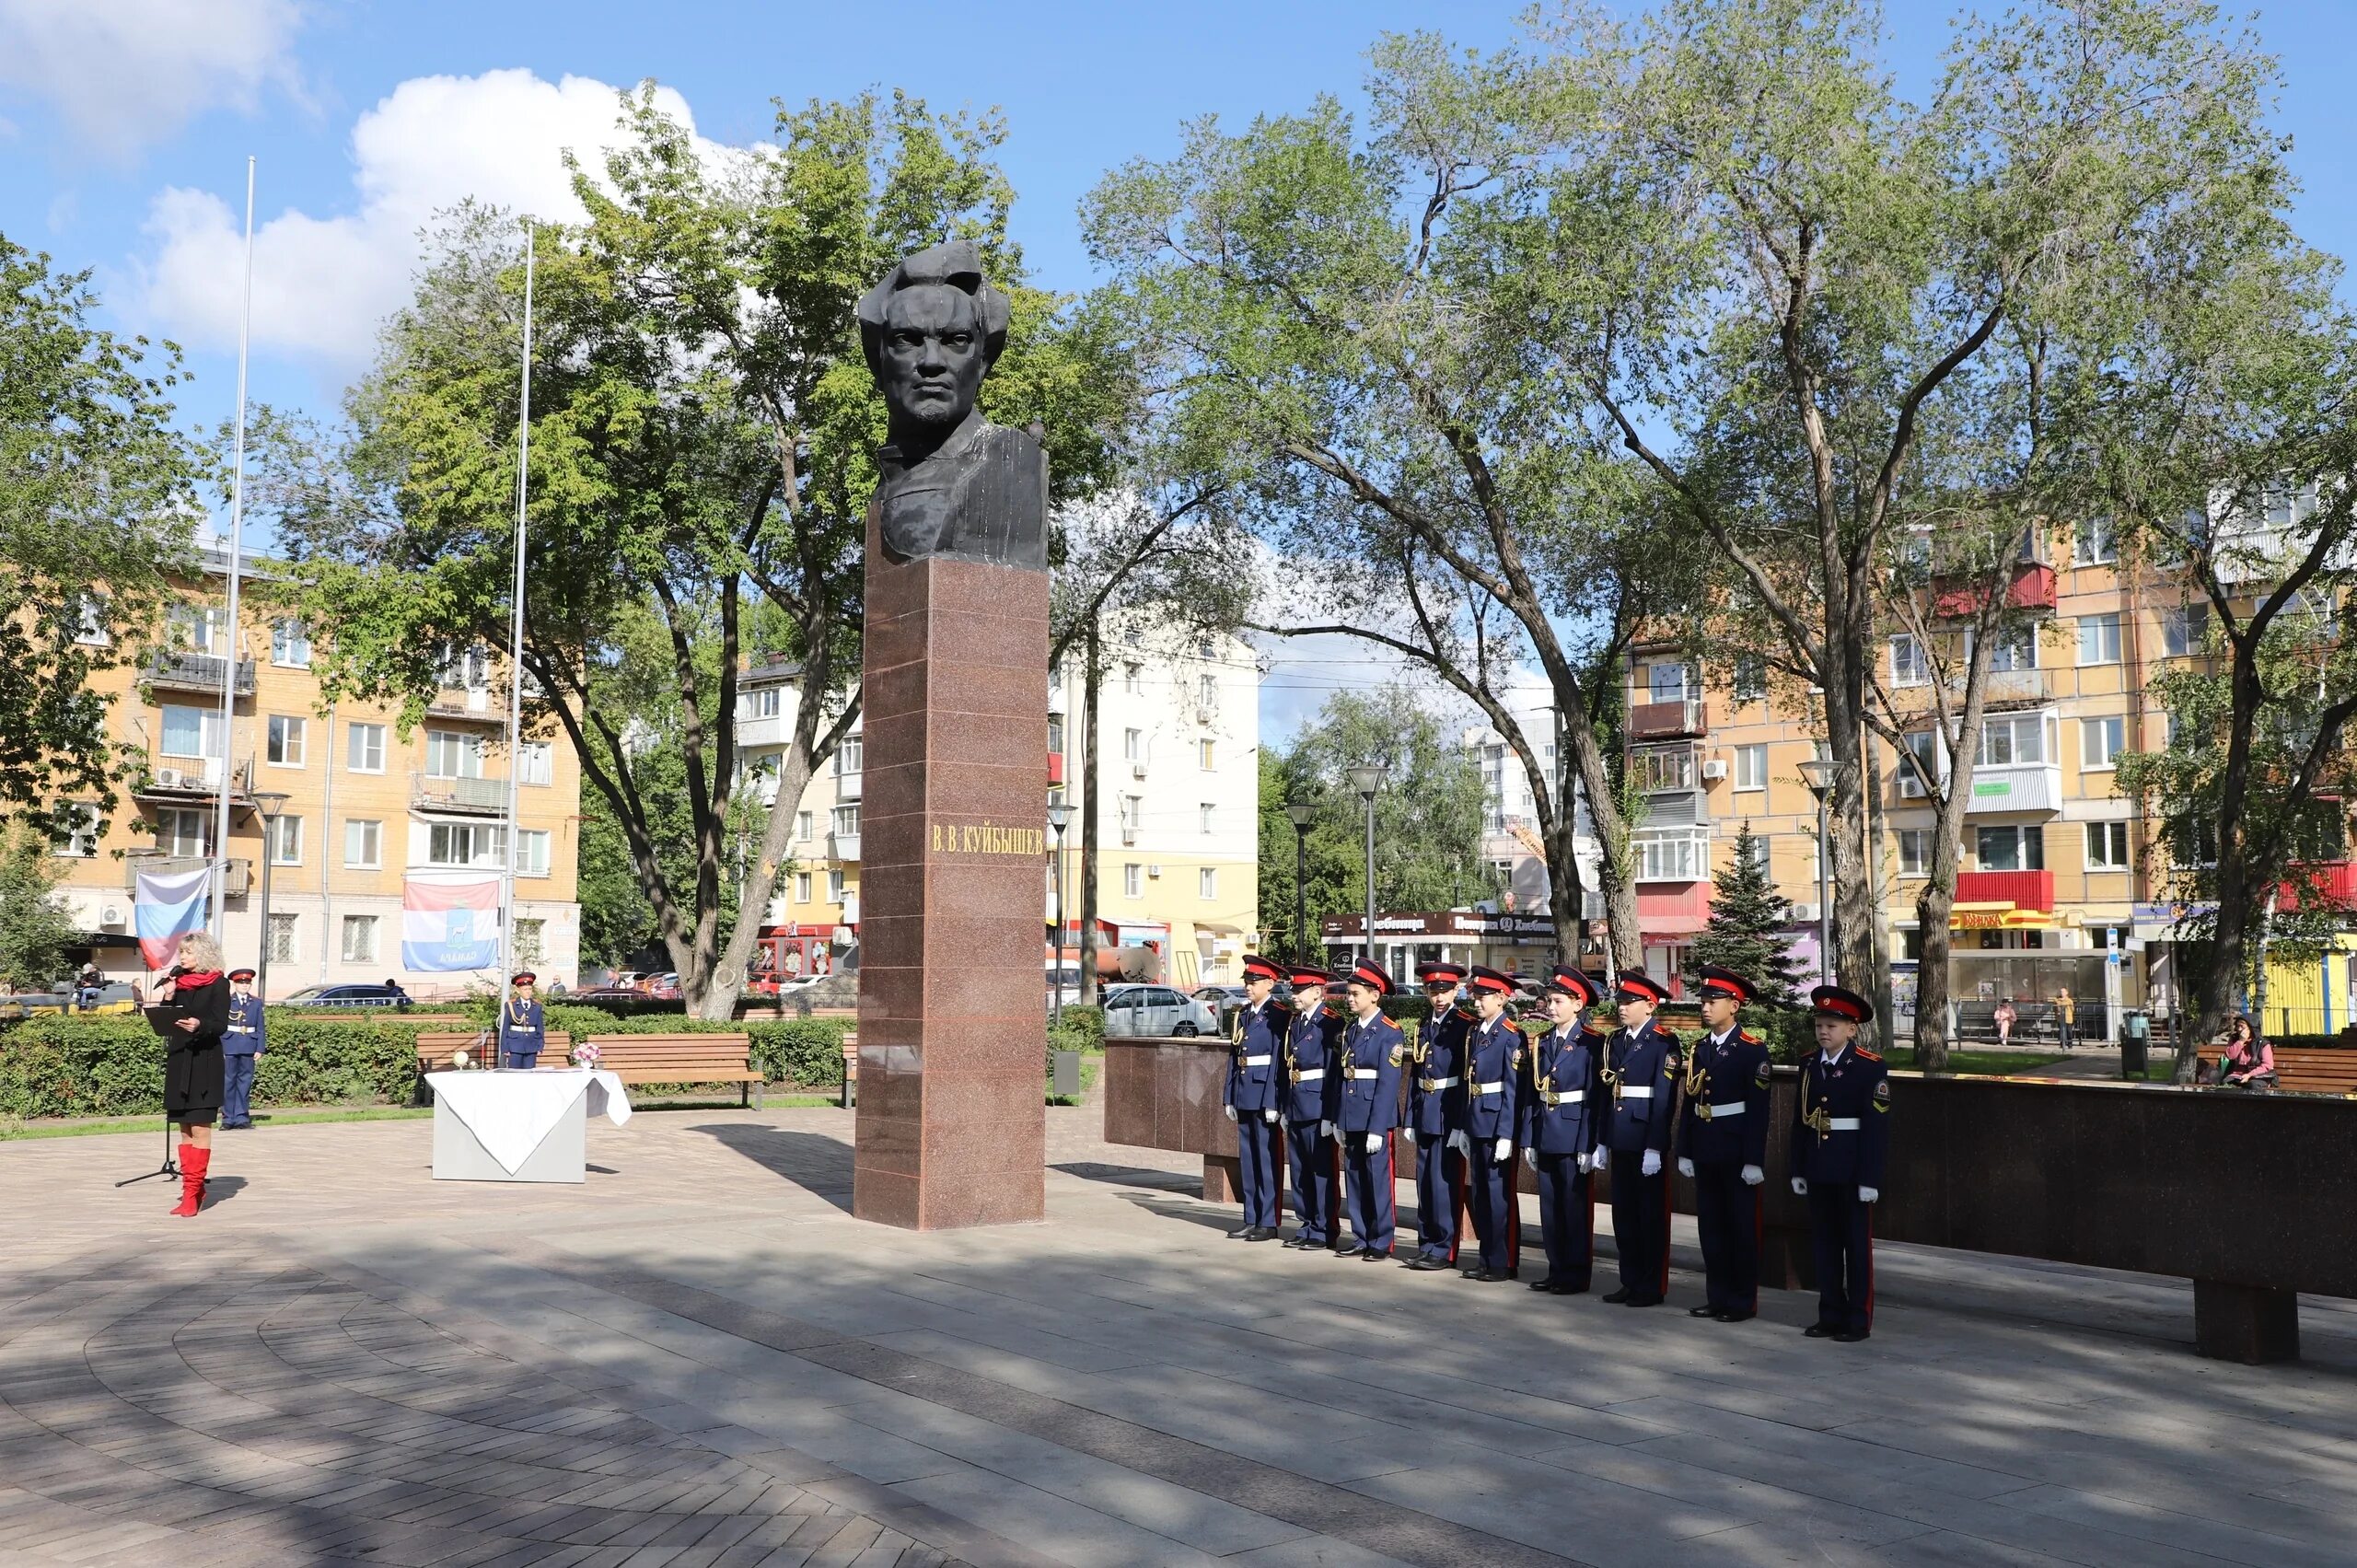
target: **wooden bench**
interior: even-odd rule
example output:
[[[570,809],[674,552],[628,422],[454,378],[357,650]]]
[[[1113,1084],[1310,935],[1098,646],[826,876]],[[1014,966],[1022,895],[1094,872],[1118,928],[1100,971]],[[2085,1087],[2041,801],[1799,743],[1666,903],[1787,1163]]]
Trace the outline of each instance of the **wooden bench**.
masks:
[[[2278,1076],[2277,1086],[2281,1091],[2349,1096],[2357,1094],[2357,1049],[2278,1047],[2272,1050]],[[2198,1053],[2204,1066],[2215,1070],[2223,1056],[2223,1048],[2203,1045]]]
[[[415,1040],[420,1074],[450,1069],[452,1051],[462,1048],[478,1059],[492,1049],[492,1035],[488,1028],[460,1032],[421,1032]],[[560,1062],[569,1057],[573,1040],[567,1030],[551,1030],[546,1033],[545,1051]]]
[[[841,1040],[842,1064],[842,1077],[840,1103],[844,1109],[855,1107],[857,1087],[858,1041],[857,1031],[846,1031]]]
[[[599,1051],[598,1067],[615,1074],[626,1085],[637,1084],[734,1082],[739,1084],[744,1104],[759,1107],[765,1080],[763,1074],[749,1063],[750,1045],[749,1034],[714,1033],[593,1035],[588,1041]]]

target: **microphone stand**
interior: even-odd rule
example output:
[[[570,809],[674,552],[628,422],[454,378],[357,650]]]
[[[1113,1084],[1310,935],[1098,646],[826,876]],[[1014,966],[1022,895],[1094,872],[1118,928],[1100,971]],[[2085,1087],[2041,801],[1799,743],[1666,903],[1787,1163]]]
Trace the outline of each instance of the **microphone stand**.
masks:
[[[151,1179],[178,1177],[180,1173],[176,1162],[172,1119],[167,1110],[163,1129],[165,1141],[163,1157],[160,1167],[113,1183],[118,1189]],[[170,1040],[163,1040],[166,1049],[168,1081]]]

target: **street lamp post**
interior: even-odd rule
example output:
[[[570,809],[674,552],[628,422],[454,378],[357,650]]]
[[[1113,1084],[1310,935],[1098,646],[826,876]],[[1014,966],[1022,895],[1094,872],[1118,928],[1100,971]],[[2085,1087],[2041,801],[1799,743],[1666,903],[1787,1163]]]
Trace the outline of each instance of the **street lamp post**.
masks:
[[[1284,809],[1295,829],[1296,839],[1296,900],[1293,962],[1297,965],[1306,963],[1308,947],[1306,926],[1306,833],[1314,815],[1314,807],[1308,803],[1296,801],[1286,804]]]
[[[1828,801],[1833,780],[1834,765],[1829,759],[1811,758],[1799,763],[1804,781],[1816,797],[1817,812],[1817,853],[1818,874],[1819,956],[1820,983],[1831,983],[1830,947],[1829,860]]]
[[[275,856],[275,826],[291,796],[284,793],[258,791],[251,796],[254,809],[263,822],[260,948],[257,963],[256,995],[267,1001],[271,937],[272,868]]]
[[[1365,911],[1364,945],[1366,962],[1376,962],[1375,941],[1376,918],[1376,877],[1375,800],[1387,775],[1387,767],[1379,763],[1366,763],[1347,770],[1350,781],[1362,798],[1364,809],[1365,833],[1364,868],[1365,881]]]
[[[1064,919],[1062,900],[1061,840],[1069,819],[1070,807],[1059,799],[1047,807],[1047,819],[1051,838],[1052,861],[1053,912],[1055,934],[1055,981],[1052,993],[1051,1016],[1055,1023],[1060,1024],[1062,999],[1062,963],[1064,948]]]

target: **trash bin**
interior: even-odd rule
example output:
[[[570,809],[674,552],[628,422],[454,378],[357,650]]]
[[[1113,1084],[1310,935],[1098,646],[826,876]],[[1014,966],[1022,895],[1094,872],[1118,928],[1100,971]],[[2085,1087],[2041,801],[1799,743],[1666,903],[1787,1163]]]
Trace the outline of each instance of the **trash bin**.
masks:
[[[2123,1079],[2141,1082],[2146,1077],[2150,1032],[2149,1016],[2142,1010],[2130,1010],[2123,1015],[2121,1037],[2121,1069]]]

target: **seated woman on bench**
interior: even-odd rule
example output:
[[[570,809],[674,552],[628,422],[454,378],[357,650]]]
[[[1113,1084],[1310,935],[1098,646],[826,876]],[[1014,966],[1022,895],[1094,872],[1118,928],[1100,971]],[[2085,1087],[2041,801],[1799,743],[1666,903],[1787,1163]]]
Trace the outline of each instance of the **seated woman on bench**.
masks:
[[[2272,1089],[2278,1086],[2278,1074],[2271,1046],[2257,1033],[2249,1016],[2238,1014],[2230,1024],[2220,1063],[2219,1083],[2223,1086]]]

